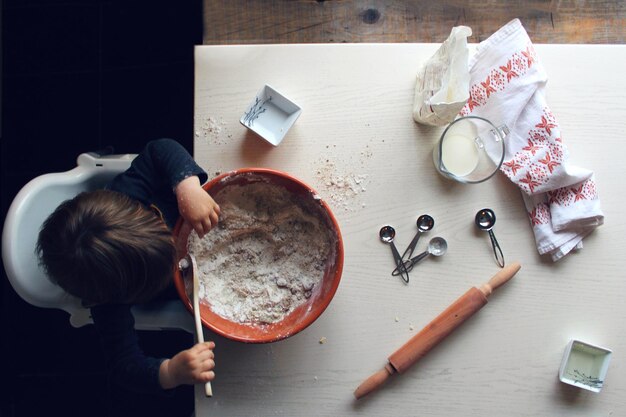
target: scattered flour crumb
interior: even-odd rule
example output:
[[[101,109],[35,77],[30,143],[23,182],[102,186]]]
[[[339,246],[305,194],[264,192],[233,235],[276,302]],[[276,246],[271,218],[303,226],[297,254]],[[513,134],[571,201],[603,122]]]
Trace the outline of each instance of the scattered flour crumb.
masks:
[[[327,340],[327,338],[325,337],[321,337],[319,340],[319,344],[325,344]]]
[[[359,207],[364,207],[364,203],[358,201],[367,190],[368,175],[363,173],[343,172],[337,168],[336,164],[328,159],[324,159],[318,167],[316,172],[317,178],[323,193],[332,205],[346,211],[353,211]]]
[[[400,320],[398,316],[395,317],[395,322],[399,322]]]
[[[222,117],[217,118],[210,116],[201,120],[198,126],[196,126],[195,135],[196,138],[201,138],[214,145],[227,144],[233,135],[229,133],[224,120]]]

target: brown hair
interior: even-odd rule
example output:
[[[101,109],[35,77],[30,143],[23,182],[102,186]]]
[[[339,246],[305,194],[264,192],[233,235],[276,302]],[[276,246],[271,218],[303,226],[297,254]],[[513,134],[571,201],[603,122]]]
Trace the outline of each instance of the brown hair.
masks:
[[[140,303],[148,301],[165,288],[172,280],[176,250],[171,233],[159,216],[136,201],[123,194],[108,189],[82,193],[60,205],[44,223],[38,237],[37,250],[41,264],[51,279],[69,293],[83,300],[85,305],[94,305],[112,303]]]

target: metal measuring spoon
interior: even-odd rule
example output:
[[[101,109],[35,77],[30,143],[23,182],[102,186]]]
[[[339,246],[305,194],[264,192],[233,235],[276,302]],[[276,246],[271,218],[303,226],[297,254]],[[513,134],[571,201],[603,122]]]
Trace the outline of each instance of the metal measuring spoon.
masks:
[[[492,229],[495,225],[496,219],[495,213],[490,209],[486,208],[478,211],[475,217],[475,224],[480,230],[487,231],[489,234],[493,249],[495,257],[497,262],[500,267],[504,267],[505,265],[504,257],[501,249],[494,234]]]
[[[409,282],[409,277],[408,272],[403,265],[402,258],[399,253],[393,241],[395,237],[395,229],[391,226],[388,225],[381,228],[379,232],[379,236],[381,240],[385,243],[390,244],[392,252],[396,265],[399,270],[403,280],[407,283]]]
[[[434,219],[429,215],[425,214],[419,216],[416,223],[418,230],[407,248],[402,256],[402,260],[410,258],[414,251],[422,233],[426,232],[432,229],[434,225]]]
[[[427,250],[412,258],[408,260],[404,261],[404,266],[407,272],[411,271],[414,266],[423,259],[430,255],[438,257],[444,255],[447,251],[447,242],[444,238],[440,237],[435,237],[430,240],[428,245]],[[395,276],[400,273],[397,267],[391,274]]]

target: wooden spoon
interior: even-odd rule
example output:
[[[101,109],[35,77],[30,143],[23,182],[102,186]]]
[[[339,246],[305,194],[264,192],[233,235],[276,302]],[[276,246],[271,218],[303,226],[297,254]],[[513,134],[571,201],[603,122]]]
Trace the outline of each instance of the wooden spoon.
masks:
[[[204,343],[204,339],[203,330],[200,314],[199,297],[198,293],[199,289],[199,280],[197,272],[197,263],[194,255],[190,254],[187,255],[190,260],[193,279],[193,305],[194,317],[197,341],[199,343]],[[210,382],[205,382],[205,393],[207,397],[212,397],[212,387]]]

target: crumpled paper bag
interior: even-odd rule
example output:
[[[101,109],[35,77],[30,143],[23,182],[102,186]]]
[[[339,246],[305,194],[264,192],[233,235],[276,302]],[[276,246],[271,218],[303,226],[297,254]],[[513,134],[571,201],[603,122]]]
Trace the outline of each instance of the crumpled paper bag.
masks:
[[[467,39],[472,33],[471,28],[464,26],[458,26],[453,28],[447,40],[442,44],[438,50],[418,71],[414,98],[413,117],[416,122],[436,126],[445,125],[453,121],[464,106],[469,97],[469,83],[470,79],[468,63],[469,51],[467,47]]]

